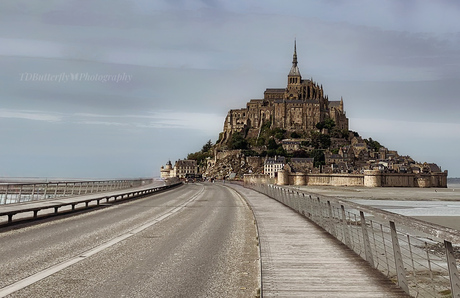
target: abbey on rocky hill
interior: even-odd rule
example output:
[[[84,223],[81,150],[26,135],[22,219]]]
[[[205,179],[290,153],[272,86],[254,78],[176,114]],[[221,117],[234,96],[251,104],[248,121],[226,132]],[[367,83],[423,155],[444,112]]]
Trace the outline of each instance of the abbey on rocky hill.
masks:
[[[233,133],[244,131],[245,137],[252,138],[257,137],[260,133],[261,128],[269,123],[270,128],[280,128],[290,132],[304,132],[316,129],[317,124],[329,118],[333,120],[337,128],[344,130],[348,130],[348,119],[346,116],[343,105],[343,98],[339,101],[329,101],[328,96],[324,94],[322,85],[319,85],[311,79],[302,79],[298,65],[296,47],[295,42],[292,66],[288,75],[287,88],[267,88],[262,99],[253,99],[248,102],[246,108],[230,110],[227,115],[224,124],[223,134],[221,137],[221,143],[226,143]]]

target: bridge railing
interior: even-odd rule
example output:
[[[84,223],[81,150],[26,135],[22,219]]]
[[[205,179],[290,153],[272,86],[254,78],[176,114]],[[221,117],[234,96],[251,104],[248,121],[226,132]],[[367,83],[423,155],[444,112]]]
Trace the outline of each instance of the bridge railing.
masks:
[[[414,297],[460,297],[460,281],[457,269],[460,256],[460,231],[440,226],[412,218],[343,200],[332,197],[313,195],[300,191],[273,185],[261,184],[250,184],[244,186],[252,188],[273,198],[288,206],[317,224],[362,257],[373,267],[379,270],[409,294]]]
[[[38,183],[29,183],[25,184],[19,183],[0,184],[0,205],[5,204],[20,203],[41,200],[75,196],[103,192],[141,186],[152,182],[152,179],[125,179],[123,180],[86,181],[69,181]]]

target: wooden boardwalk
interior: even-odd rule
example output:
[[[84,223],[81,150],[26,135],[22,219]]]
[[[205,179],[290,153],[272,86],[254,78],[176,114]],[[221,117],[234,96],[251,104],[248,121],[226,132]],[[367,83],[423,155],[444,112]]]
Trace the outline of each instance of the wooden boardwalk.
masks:
[[[262,266],[262,297],[345,297],[356,298],[363,297],[367,298],[410,297],[382,274],[373,268],[350,249],[313,223],[284,205],[264,195],[238,185],[231,185],[246,198],[253,210],[258,224]]]

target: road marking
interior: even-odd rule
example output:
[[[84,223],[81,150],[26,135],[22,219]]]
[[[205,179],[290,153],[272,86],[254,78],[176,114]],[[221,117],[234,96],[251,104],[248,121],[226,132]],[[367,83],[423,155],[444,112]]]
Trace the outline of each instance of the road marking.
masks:
[[[68,267],[81,261],[93,255],[118,243],[130,237],[159,222],[178,212],[189,204],[203,194],[204,190],[203,186],[200,191],[191,197],[189,200],[154,219],[130,231],[96,247],[82,253],[77,256],[55,265],[5,287],[0,289],[0,298],[2,298],[41,280]]]

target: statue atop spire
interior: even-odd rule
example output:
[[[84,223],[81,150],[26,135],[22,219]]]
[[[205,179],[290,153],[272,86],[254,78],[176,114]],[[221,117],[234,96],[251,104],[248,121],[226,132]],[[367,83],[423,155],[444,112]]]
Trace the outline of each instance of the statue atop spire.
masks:
[[[294,51],[292,65],[289,75],[290,76],[300,76],[300,71],[297,65],[298,63],[297,59],[296,44],[296,38],[295,40],[294,47]],[[299,82],[300,84],[300,79]]]

